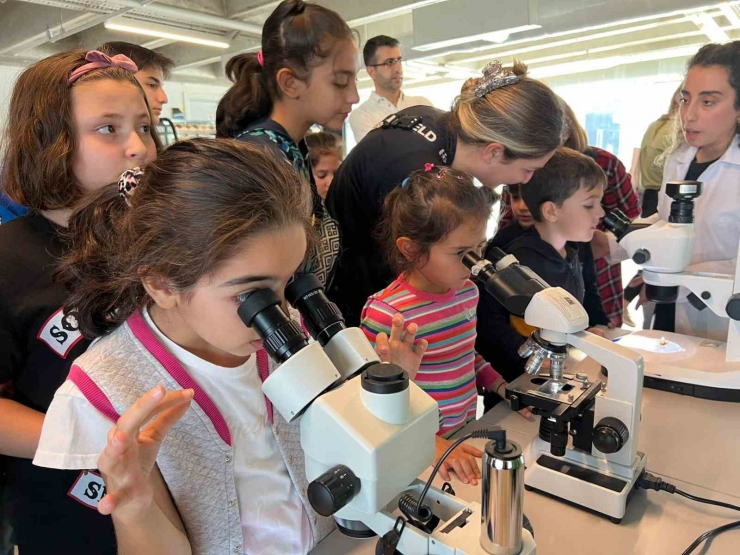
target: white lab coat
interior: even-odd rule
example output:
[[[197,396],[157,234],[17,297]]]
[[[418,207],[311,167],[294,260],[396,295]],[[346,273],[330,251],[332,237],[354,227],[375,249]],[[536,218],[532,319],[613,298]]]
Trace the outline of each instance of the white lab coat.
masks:
[[[695,200],[695,226],[696,236],[689,270],[734,274],[740,239],[740,148],[738,138],[734,140],[723,156],[702,173],[698,179],[703,184],[702,195]],[[682,287],[676,309],[676,332],[688,335],[723,341],[727,341],[728,319],[718,317],[708,308],[698,312],[685,298],[689,291]],[[659,198],[658,211],[660,219],[667,221],[669,217],[671,200],[665,193],[666,182],[683,180],[698,149],[685,145],[668,157],[664,168],[663,181]]]

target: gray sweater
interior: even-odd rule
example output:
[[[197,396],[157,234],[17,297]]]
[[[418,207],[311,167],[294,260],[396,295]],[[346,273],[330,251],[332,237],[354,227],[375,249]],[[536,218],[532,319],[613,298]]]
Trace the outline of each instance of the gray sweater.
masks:
[[[157,340],[139,312],[114,332],[98,341],[76,361],[69,377],[93,405],[114,421],[143,394],[160,384],[169,390],[191,388],[195,389],[195,397],[190,409],[171,430],[160,448],[157,462],[187,531],[194,555],[220,555],[243,553],[243,539],[234,476],[234,452],[228,427],[216,405],[189,375],[179,363]],[[301,498],[311,526],[313,547],[334,529],[333,520],[316,515],[307,499],[304,457],[300,444],[300,420],[288,423],[268,404],[273,432],[292,481]],[[262,377],[275,369],[264,354],[258,358]]]

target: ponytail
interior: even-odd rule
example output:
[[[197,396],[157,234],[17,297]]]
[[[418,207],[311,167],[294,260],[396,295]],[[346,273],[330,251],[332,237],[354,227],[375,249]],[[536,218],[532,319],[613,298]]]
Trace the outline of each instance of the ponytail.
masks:
[[[216,117],[217,137],[234,137],[256,120],[269,116],[274,102],[282,96],[277,81],[277,74],[281,69],[289,68],[299,80],[307,80],[313,68],[330,55],[336,43],[354,38],[352,32],[344,20],[336,12],[315,4],[308,4],[300,0],[283,0],[265,22],[262,35],[262,64],[257,53],[242,54],[230,59],[225,68],[226,75],[234,83],[218,104]]]
[[[236,56],[228,61],[225,68],[226,75],[234,85],[227,92],[218,104],[216,117],[217,121],[216,137],[233,137],[250,122],[266,117],[271,112],[272,104],[264,79],[263,67],[259,64],[257,53],[250,53]]]
[[[86,337],[93,338],[103,335],[118,326],[141,305],[146,295],[141,280],[126,271],[125,247],[120,241],[128,232],[126,218],[128,207],[115,186],[109,185],[86,197],[83,205],[76,210],[70,221],[67,232],[69,239],[69,253],[59,274],[70,294],[67,304],[67,310],[74,313],[78,321],[80,330]]]

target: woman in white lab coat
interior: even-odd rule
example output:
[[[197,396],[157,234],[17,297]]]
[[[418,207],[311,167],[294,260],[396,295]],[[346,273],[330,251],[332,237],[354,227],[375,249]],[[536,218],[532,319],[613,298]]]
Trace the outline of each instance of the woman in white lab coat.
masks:
[[[740,237],[740,100],[740,40],[725,44],[709,44],[701,48],[691,60],[686,78],[679,94],[681,134],[673,151],[666,160],[658,209],[660,219],[668,220],[671,200],[665,193],[666,182],[688,179],[703,182],[703,192],[695,202],[695,224],[696,238],[691,258],[692,270],[734,274]],[[728,319],[717,317],[709,308],[699,311],[686,301],[687,290],[683,289],[675,306],[675,332],[722,341],[727,341]],[[662,305],[662,315],[656,311],[656,328],[667,329],[658,323],[671,319],[671,314],[664,311],[671,305]]]

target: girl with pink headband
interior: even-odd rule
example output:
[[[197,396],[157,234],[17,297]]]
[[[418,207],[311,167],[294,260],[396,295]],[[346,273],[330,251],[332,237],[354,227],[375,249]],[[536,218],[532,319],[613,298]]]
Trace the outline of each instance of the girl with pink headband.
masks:
[[[156,157],[158,143],[150,124],[150,116],[143,91],[134,77],[138,67],[127,57],[78,50],[52,56],[34,64],[21,74],[13,89],[5,133],[1,183],[8,198],[30,209],[29,213],[0,227],[0,385],[0,430],[0,454],[7,469],[9,506],[6,511],[14,534],[10,540],[18,546],[20,555],[48,553],[77,554],[91,552],[114,555],[116,548],[111,520],[95,511],[96,500],[103,495],[102,479],[92,472],[50,470],[32,465],[46,411],[57,388],[63,383],[75,358],[84,352],[90,343],[82,337],[75,319],[64,314],[65,288],[53,279],[55,264],[67,251],[65,233],[71,211],[90,193],[117,181],[122,171],[145,164]]]

